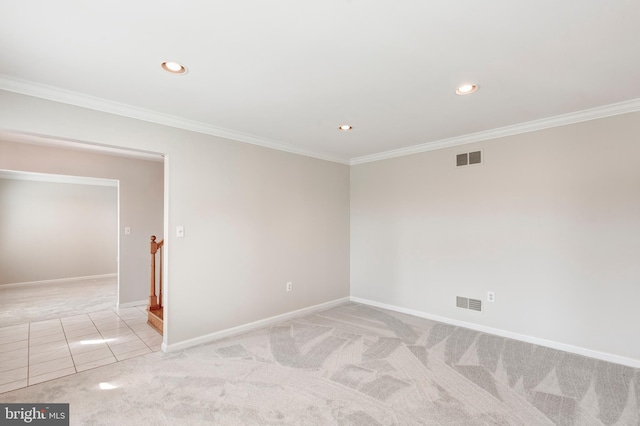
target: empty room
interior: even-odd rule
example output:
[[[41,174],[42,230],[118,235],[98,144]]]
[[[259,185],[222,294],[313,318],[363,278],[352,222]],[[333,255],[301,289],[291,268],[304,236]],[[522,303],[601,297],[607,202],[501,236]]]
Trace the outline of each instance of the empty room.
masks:
[[[38,1],[0,4],[0,215],[0,296],[0,318],[14,318],[0,327],[0,419],[9,421],[60,403],[69,424],[121,424],[514,425],[638,425],[640,421],[640,166],[640,61],[638,54],[640,3],[628,0],[569,2],[396,2],[337,0],[325,2],[116,2],[86,4]],[[37,229],[9,217],[52,219],[54,208],[34,201],[18,206],[28,192],[52,195],[59,190],[24,176],[71,180],[65,194],[100,186],[110,200],[105,225],[109,260],[104,268],[81,248],[57,249],[50,241],[20,240]],[[73,299],[91,283],[55,302],[61,309],[30,318],[24,305],[11,305],[8,290],[18,288],[33,298],[45,282],[94,276],[114,279],[109,301],[82,312],[84,302]],[[68,365],[51,361],[46,372],[30,360],[58,357],[37,344],[49,339],[49,322],[69,348]],[[83,228],[81,204],[57,198],[63,228]],[[140,347],[123,346],[105,325],[117,323],[132,339],[139,331]],[[50,272],[63,252],[78,260],[66,270]],[[75,325],[82,315],[92,337],[78,336]],[[22,263],[26,252],[43,263]]]

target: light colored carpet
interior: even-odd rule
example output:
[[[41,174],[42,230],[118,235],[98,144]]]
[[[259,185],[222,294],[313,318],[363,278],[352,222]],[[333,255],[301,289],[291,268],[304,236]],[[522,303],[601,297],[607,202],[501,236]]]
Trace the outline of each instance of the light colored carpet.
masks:
[[[640,421],[640,374],[639,370],[354,303],[348,303],[325,311],[231,338],[170,354],[156,353],[3,394],[0,398],[3,402],[70,402],[71,424],[112,425],[156,424],[185,425],[215,424],[226,425],[551,425],[638,425]]]
[[[51,284],[26,285],[7,288],[0,287],[0,327],[90,313],[115,308],[117,301],[117,278],[110,278],[73,281]]]

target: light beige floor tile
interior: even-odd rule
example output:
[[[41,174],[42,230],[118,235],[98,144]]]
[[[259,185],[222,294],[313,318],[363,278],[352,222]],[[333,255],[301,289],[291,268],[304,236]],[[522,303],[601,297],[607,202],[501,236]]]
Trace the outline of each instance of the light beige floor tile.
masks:
[[[141,340],[132,341],[116,345],[110,345],[112,352],[116,355],[136,350],[147,348],[147,346]]]
[[[28,332],[26,333],[20,332],[18,333],[7,334],[4,336],[0,337],[0,344],[5,344],[12,343],[23,340],[28,339]]]
[[[147,354],[152,353],[151,349],[147,347],[144,348],[116,355],[117,360],[120,361]]]
[[[0,353],[16,350],[21,349],[28,348],[28,339],[23,339],[25,340],[22,340],[11,343],[0,344]]]
[[[83,336],[94,335],[99,333],[95,326],[91,325],[92,326],[88,326],[81,328],[79,328],[68,330],[65,329],[65,333],[64,333],[69,340]]]
[[[141,340],[135,333],[131,332],[131,333],[119,335],[120,336],[108,336],[108,343],[110,346],[117,345],[128,342],[139,340]]]
[[[5,371],[0,373],[0,385],[1,385],[21,380],[27,379],[28,373],[28,367],[23,367],[17,369]]]
[[[108,323],[102,324],[97,324],[97,329],[102,333],[111,331],[126,330],[130,328],[122,321],[119,322]]]
[[[29,338],[29,347],[42,345],[47,343],[58,342],[62,341],[66,342],[66,338],[64,333],[60,332],[61,333],[57,333],[41,337],[35,338]]]
[[[85,314],[78,314],[80,315],[75,315],[61,318],[61,322],[66,325],[67,324],[73,323],[82,322],[89,320],[90,321],[89,315]]]
[[[129,326],[136,334],[141,333],[149,333],[152,331],[156,332],[158,334],[156,330],[152,328],[149,324],[145,322],[144,324],[137,324],[129,325]]]
[[[0,372],[4,372],[4,371],[17,369],[23,367],[27,367],[28,365],[28,361],[27,357],[19,357],[21,358],[17,358],[9,360],[5,360],[0,363]]]
[[[29,338],[31,339],[43,337],[48,336],[54,334],[58,334],[63,333],[63,330],[61,326],[57,328],[53,328],[45,330],[35,331],[31,330],[29,334]]]
[[[86,342],[101,341],[105,339],[100,334],[96,329],[96,331],[89,334],[85,334],[76,336],[69,336],[68,335],[67,340],[70,344],[78,342]]]
[[[26,378],[21,380],[20,380],[9,383],[4,384],[0,384],[0,393],[8,392],[14,390],[26,387],[28,382]]]
[[[80,342],[70,343],[69,348],[71,351],[72,355],[88,352],[94,351],[103,348],[108,348],[107,343],[87,344],[83,344]]]
[[[152,346],[159,345],[163,342],[162,336],[153,336],[155,337],[148,338],[144,338],[140,339],[148,346]]]
[[[59,370],[55,371],[46,373],[41,375],[29,377],[28,382],[29,385],[33,385],[38,383],[69,375],[77,373],[74,367],[70,367]]]
[[[100,330],[100,332],[104,337],[111,336],[118,336],[123,335],[130,334],[134,333],[132,329],[126,325],[122,325],[117,328],[106,330]]]
[[[117,362],[116,358],[113,356],[111,356],[106,358],[89,362],[85,364],[77,365],[75,369],[79,372],[98,367],[105,365],[110,364]]]
[[[48,352],[67,347],[67,340],[64,341],[52,342],[40,345],[29,347],[29,354],[40,354],[46,352]]]
[[[71,356],[70,351],[68,347],[63,347],[65,348],[60,348],[52,351],[44,352],[36,354],[29,354],[29,360],[30,364],[36,364],[52,360],[66,357]]]
[[[86,315],[82,318],[78,318],[73,320],[65,321],[63,318],[62,323],[62,325],[65,330],[68,329],[80,328],[93,325],[93,321],[87,316]]]
[[[136,333],[141,339],[159,337],[161,338],[162,336],[159,332],[149,327],[147,328],[136,331]]]
[[[28,334],[29,330],[29,324],[18,324],[20,325],[9,326],[0,328],[0,338],[10,335],[19,334]]]
[[[9,360],[15,359],[18,358],[26,358],[28,355],[28,348],[21,348],[19,349],[13,350],[0,353],[0,363],[3,363]]]
[[[100,359],[107,358],[114,355],[108,347],[106,348],[100,348],[96,350],[92,351],[84,352],[73,355],[73,360],[76,365],[86,364],[86,363]]]
[[[128,319],[124,320],[126,324],[130,326],[147,325],[148,323],[148,317],[144,316],[146,317]]]
[[[156,352],[161,351],[162,347],[161,346],[161,342],[160,344],[148,345],[149,348],[154,352]]]
[[[49,320],[37,322],[32,322],[29,324],[30,328],[30,331],[39,331],[52,329],[59,328],[61,325],[60,319],[51,319],[53,320]]]
[[[29,377],[33,377],[64,369],[75,366],[72,359],[70,356],[52,360],[46,361],[41,363],[35,364],[29,366]]]

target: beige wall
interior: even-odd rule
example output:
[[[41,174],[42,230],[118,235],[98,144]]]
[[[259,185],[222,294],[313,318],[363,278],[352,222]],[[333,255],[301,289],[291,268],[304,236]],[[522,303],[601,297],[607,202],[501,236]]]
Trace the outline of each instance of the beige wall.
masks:
[[[20,283],[111,274],[117,273],[117,187],[69,183],[48,182],[0,178],[0,268],[0,284]]]
[[[624,357],[640,361],[640,340],[638,336],[640,288],[640,165],[640,112],[509,137],[351,167],[351,292],[352,296],[439,316]],[[485,299],[488,290],[496,293],[496,303],[486,303],[484,314],[455,308],[455,295]],[[454,168],[454,154],[482,148],[485,160],[484,165]]]
[[[629,114],[464,146],[349,167],[337,164],[7,92],[0,92],[0,130],[32,133],[87,142],[166,153],[168,305],[166,343],[173,345],[214,332],[350,295],[484,326],[640,360],[640,344],[637,335],[640,263],[636,261],[640,246],[639,150],[640,114]],[[455,295],[483,298],[488,290],[496,291],[496,301],[480,314],[455,308]],[[457,152],[483,148],[485,165],[456,170],[452,158]],[[185,239],[175,239],[175,226],[185,225]],[[294,281],[294,292],[284,292],[285,281]],[[36,161],[26,156],[25,165]]]
[[[86,142],[139,149],[166,154],[166,184],[168,220],[167,247],[167,302],[165,343],[171,345],[269,317],[349,296],[349,166],[287,153],[31,97],[0,91],[0,130],[31,133]],[[185,226],[185,238],[174,238],[176,225]],[[285,293],[286,281],[293,281],[294,292]],[[27,157],[24,164],[32,163]]]
[[[163,163],[52,147],[26,144],[0,140],[0,169],[77,176],[111,179],[119,180],[119,212],[120,228],[118,232],[120,240],[119,285],[118,302],[122,304],[148,300],[149,266],[149,237],[153,234],[163,236]],[[131,235],[124,235],[124,227],[130,227],[132,231]],[[0,115],[6,116],[3,111]]]

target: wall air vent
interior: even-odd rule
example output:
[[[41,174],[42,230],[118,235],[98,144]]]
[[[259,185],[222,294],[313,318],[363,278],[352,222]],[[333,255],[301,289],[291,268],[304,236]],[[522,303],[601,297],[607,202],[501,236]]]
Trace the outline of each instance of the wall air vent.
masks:
[[[480,150],[471,152],[458,154],[456,156],[456,167],[460,167],[464,166],[482,164],[483,162],[482,156],[482,152],[483,151]]]
[[[456,299],[456,306],[460,308],[468,309],[468,303],[469,299],[464,297],[457,296]]]
[[[473,299],[464,297],[456,296],[456,307],[466,309],[482,312],[482,301],[478,299]]]
[[[482,301],[477,299],[469,299],[469,309],[481,312],[482,310]]]

